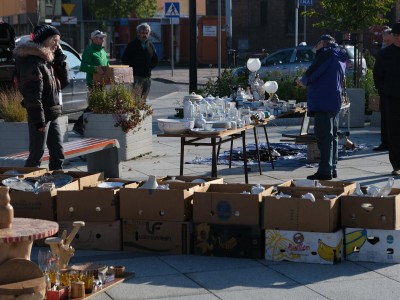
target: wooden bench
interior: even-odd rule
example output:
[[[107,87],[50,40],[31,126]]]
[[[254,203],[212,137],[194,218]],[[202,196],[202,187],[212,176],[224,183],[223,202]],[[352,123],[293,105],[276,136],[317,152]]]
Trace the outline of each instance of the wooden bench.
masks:
[[[118,152],[119,145],[118,140],[114,139],[88,138],[82,138],[63,143],[65,159],[73,158],[85,155],[86,156],[88,172],[104,172],[105,177],[114,178],[119,178],[119,164],[120,162]],[[28,151],[18,153],[0,157],[0,166],[24,166],[25,162],[30,152]],[[49,155],[47,147],[41,161],[49,161]]]

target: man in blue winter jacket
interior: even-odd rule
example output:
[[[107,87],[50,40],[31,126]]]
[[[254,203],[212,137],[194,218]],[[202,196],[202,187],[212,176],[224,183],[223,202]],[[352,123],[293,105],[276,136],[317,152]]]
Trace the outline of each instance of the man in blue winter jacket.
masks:
[[[346,51],[338,46],[332,36],[328,35],[322,35],[314,48],[316,57],[312,64],[301,78],[297,80],[297,83],[307,87],[308,105],[308,112],[310,116],[314,117],[314,132],[321,157],[320,160],[318,170],[315,174],[308,176],[307,179],[330,180],[337,177],[337,173],[336,169],[338,154],[338,139],[337,135],[339,119],[339,114],[342,103],[342,93],[343,83],[345,76],[346,63],[348,59]]]

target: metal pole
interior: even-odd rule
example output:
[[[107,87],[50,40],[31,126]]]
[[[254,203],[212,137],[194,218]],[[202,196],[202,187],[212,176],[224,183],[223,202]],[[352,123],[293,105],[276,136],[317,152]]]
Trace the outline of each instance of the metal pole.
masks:
[[[173,27],[173,23],[172,19],[174,18],[170,18],[171,32],[171,75],[173,78],[174,74],[174,44],[173,42],[174,38],[173,33],[174,35]]]
[[[218,0],[218,34],[217,32],[218,38],[218,77],[220,77],[221,73],[221,0]]]
[[[298,16],[299,4],[299,0],[294,0],[296,1],[295,14],[295,48],[298,44]]]
[[[227,43],[228,49],[231,49],[232,47],[232,13],[231,9],[232,5],[232,0],[225,0],[225,6],[226,24],[226,29],[225,27],[227,38]]]
[[[306,44],[306,15],[304,15],[304,21],[303,28],[304,26],[303,31],[303,40]],[[304,14],[306,11],[306,5],[304,5]]]
[[[189,31],[190,59],[190,63],[189,68],[190,66],[189,79],[189,91],[192,92],[197,89],[197,42],[196,44],[197,38],[197,32],[196,27],[197,23],[196,16],[196,0],[189,0]]]

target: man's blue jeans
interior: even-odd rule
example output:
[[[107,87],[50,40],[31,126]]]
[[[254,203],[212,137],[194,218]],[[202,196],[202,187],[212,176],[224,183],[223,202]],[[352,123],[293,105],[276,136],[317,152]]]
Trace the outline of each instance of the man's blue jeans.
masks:
[[[325,175],[332,175],[332,172],[336,170],[337,161],[338,157],[338,140],[337,135],[339,119],[339,114],[331,112],[314,112],[314,133],[317,140],[317,144],[319,149],[321,158],[319,164],[318,173]]]

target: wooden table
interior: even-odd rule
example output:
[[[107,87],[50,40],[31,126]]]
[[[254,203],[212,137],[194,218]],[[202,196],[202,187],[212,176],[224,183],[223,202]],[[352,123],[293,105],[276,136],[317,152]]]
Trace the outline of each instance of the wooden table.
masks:
[[[217,158],[218,160],[217,151],[217,146],[220,147],[220,145],[227,142],[231,142],[230,152],[230,156],[232,156],[232,144],[233,140],[237,139],[242,138],[243,153],[245,182],[248,183],[247,159],[246,156],[246,130],[253,129],[255,125],[247,125],[243,127],[235,129],[229,129],[216,133],[205,134],[203,133],[201,134],[193,132],[180,134],[158,134],[157,137],[176,137],[181,139],[180,167],[180,175],[183,176],[184,156],[184,152],[185,146],[211,146],[212,150],[212,158],[211,177],[217,177]],[[257,144],[256,148],[259,160],[258,144]],[[259,163],[260,172],[261,174],[261,168]],[[203,140],[211,140],[208,142]]]
[[[25,218],[15,218],[11,228],[5,229],[0,229],[0,264],[9,259],[14,258],[23,258],[30,260],[32,245],[34,240],[43,239],[57,233],[59,228],[58,223],[46,220]]]

